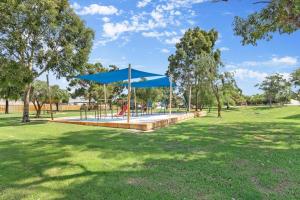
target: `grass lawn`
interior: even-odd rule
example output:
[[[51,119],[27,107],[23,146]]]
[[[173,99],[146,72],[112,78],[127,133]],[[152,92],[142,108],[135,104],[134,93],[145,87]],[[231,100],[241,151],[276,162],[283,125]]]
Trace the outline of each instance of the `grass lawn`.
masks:
[[[139,133],[127,130],[41,122],[33,122],[27,125],[19,124],[20,119],[14,115],[6,116],[0,114],[0,199],[107,199],[165,199],[300,199],[300,107],[269,108],[261,107],[236,109],[224,111],[222,120],[217,118],[215,112],[202,119],[194,119],[149,133]]]

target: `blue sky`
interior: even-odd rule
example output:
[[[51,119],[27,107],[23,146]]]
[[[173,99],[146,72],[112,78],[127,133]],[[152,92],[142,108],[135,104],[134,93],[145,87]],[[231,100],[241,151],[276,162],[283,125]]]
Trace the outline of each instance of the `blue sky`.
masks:
[[[230,71],[234,71],[239,86],[243,91],[247,95],[259,92],[253,85],[263,80],[266,75],[278,72],[288,76],[289,73],[300,66],[300,53],[299,49],[300,39],[300,33],[299,31],[290,35],[281,35],[275,34],[273,40],[269,41],[260,41],[257,46],[242,46],[240,42],[240,38],[233,35],[232,24],[235,15],[241,16],[245,16],[257,10],[261,9],[262,4],[254,5],[250,1],[232,0],[228,2],[212,3],[205,0],[108,0],[72,0],[70,2],[78,15],[85,21],[87,25],[95,31],[95,35],[94,46],[89,61],[93,63],[100,62],[105,66],[112,64],[118,65],[121,69],[126,67],[130,62],[134,68],[156,73],[164,73],[168,65],[168,56],[175,51],[175,44],[183,34],[186,29],[198,26],[203,29],[208,30],[214,27],[220,34],[220,38],[216,46],[222,50],[222,59],[225,64],[225,70]],[[60,79],[57,83],[66,86],[66,81]]]

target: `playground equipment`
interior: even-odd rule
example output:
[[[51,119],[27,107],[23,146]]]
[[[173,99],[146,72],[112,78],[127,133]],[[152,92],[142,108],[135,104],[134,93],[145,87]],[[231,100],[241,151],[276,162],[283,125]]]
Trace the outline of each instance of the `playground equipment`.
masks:
[[[135,82],[131,83],[132,79],[149,77],[162,76],[162,75],[140,71],[131,68],[130,64],[128,68],[119,70],[102,73],[78,76],[78,78],[88,81],[93,81],[97,83],[103,84],[105,96],[104,101],[105,113],[106,113],[105,117],[107,117],[107,104],[110,104],[111,117],[122,117],[127,116],[127,123],[130,123],[130,119],[131,115],[139,116],[138,111],[140,107],[140,115],[153,113],[153,106],[151,101],[147,101],[146,105],[142,104],[138,104],[135,93],[135,88],[150,88],[165,87],[169,87],[169,116],[172,112],[172,97],[173,87],[176,85],[172,83],[172,77],[164,77],[156,79],[140,82]],[[112,108],[114,103],[113,101],[108,102],[106,95],[106,85],[112,83],[116,82],[125,81],[125,80],[129,81],[123,85],[127,87],[128,92],[127,101],[123,101],[120,107],[120,112],[113,113],[115,112]],[[102,118],[102,101],[96,103],[93,110],[95,110],[95,118]],[[83,117],[82,113],[84,113],[86,119],[87,113],[87,107],[83,106],[81,110],[81,120]],[[134,100],[131,99],[131,88],[133,88],[134,94]],[[146,113],[144,111],[146,107]]]

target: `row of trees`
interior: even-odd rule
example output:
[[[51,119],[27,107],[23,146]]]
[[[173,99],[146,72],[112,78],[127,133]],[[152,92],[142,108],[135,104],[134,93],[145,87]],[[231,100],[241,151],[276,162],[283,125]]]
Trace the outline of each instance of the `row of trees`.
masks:
[[[291,98],[300,100],[300,68],[296,70],[291,74],[291,79],[285,79],[282,75],[277,73],[266,77],[265,80],[258,84],[256,86],[264,92],[263,94],[258,94],[246,97],[247,103],[251,105],[268,104],[269,104],[271,107],[273,103],[277,103],[282,105],[287,103],[289,102]],[[293,86],[295,87],[295,91],[292,90]]]
[[[173,77],[176,82],[180,85],[179,89],[179,93],[182,93],[186,100],[187,100],[188,110],[191,110],[192,105],[196,105],[196,110],[216,105],[218,109],[218,117],[221,117],[221,110],[224,103],[225,103],[229,109],[229,104],[233,104],[241,100],[242,96],[242,92],[237,86],[232,73],[222,71],[221,50],[215,49],[215,45],[218,38],[218,33],[213,29],[209,31],[204,31],[197,27],[185,32],[179,43],[176,44],[176,52],[169,57],[169,66],[167,74]]]
[[[94,32],[85,26],[84,22],[77,16],[67,0],[56,1],[52,0],[24,0],[20,1],[10,0],[0,1],[0,95],[6,99],[16,99],[21,89],[24,101],[23,122],[29,122],[29,104],[34,80],[38,79],[41,75],[50,71],[58,77],[65,77],[69,79],[75,75],[84,73],[88,70],[86,63],[91,49]],[[176,45],[177,52],[169,58],[170,64],[167,74],[174,75],[174,79],[182,84],[180,91],[185,97],[190,108],[193,103],[198,110],[216,103],[220,114],[221,106],[223,102],[228,105],[232,102],[237,102],[241,100],[241,92],[236,86],[231,74],[222,72],[221,67],[220,51],[214,49],[218,34],[214,29],[208,32],[196,28],[186,32],[180,43]],[[236,17],[234,23],[234,31],[236,35],[241,36],[243,44],[255,44],[258,39],[271,39],[271,32],[291,33],[299,29],[300,8],[298,0],[272,0],[268,1],[257,1],[267,5],[260,11],[252,14],[245,18]],[[78,89],[77,94],[82,93]]]

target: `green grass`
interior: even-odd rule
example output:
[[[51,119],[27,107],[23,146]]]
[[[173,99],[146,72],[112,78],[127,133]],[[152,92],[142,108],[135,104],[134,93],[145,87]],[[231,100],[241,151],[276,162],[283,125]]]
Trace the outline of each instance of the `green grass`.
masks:
[[[215,118],[215,112],[204,118],[194,119],[149,133],[141,133],[124,130],[53,123],[39,122],[33,122],[26,125],[19,123],[20,119],[15,115],[8,116],[0,115],[0,199],[118,199],[229,199],[296,199],[300,197],[300,107],[268,108],[257,108],[236,109],[229,111],[224,111],[222,119]]]

